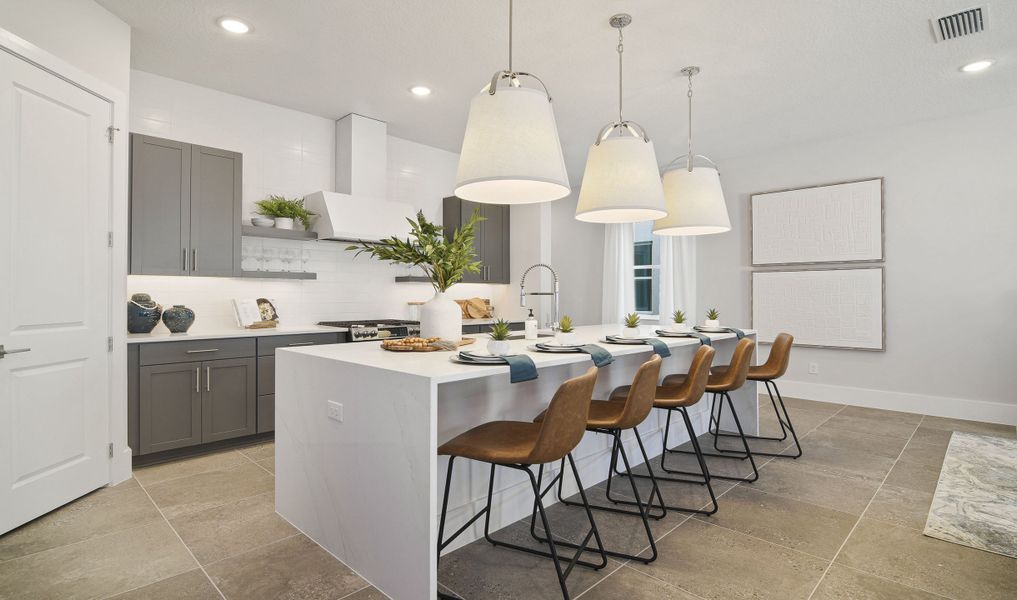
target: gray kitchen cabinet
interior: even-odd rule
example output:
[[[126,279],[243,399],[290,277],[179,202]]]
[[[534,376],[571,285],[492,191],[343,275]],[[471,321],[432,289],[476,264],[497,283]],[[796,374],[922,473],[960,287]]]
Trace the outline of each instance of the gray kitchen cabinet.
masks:
[[[202,362],[202,444],[242,436],[251,435],[257,432],[256,363],[253,357]]]
[[[274,431],[275,394],[258,395],[257,433],[261,433]]]
[[[131,157],[130,182],[130,272],[134,274],[161,275],[188,275],[190,241],[191,145],[184,143],[136,134],[130,136]]]
[[[137,274],[213,276],[240,276],[242,157],[240,153],[136,134],[131,134],[130,233],[130,273]]]
[[[202,443],[202,392],[200,386],[202,362],[193,362],[140,367],[139,384],[139,454],[148,454]]]
[[[474,250],[482,264],[480,273],[466,273],[463,282],[495,283],[509,283],[510,271],[509,257],[510,207],[505,205],[481,204],[463,200],[455,196],[445,198],[443,202],[443,223],[447,236],[451,237],[458,228],[470,219],[476,210],[485,220],[480,222],[476,228],[474,243]]]

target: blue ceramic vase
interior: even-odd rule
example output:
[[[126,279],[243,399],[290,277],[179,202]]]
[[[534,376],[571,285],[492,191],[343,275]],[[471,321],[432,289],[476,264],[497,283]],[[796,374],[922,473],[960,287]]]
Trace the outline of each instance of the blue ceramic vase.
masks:
[[[163,311],[162,320],[171,333],[184,333],[191,327],[195,319],[195,313],[190,309],[182,305],[176,305]]]
[[[150,333],[158,323],[162,314],[162,307],[151,299],[150,295],[142,293],[133,294],[127,306],[127,324],[129,333]]]

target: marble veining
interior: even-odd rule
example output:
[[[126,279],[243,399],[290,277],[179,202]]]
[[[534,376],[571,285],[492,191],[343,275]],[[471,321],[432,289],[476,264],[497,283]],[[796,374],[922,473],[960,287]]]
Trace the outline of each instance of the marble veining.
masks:
[[[1011,557],[1017,558],[1017,440],[956,432],[952,436],[924,531],[927,536]]]

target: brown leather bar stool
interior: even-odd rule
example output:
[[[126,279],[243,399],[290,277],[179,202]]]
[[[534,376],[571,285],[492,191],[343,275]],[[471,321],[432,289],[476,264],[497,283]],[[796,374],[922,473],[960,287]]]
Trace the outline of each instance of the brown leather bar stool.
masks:
[[[706,383],[706,391],[713,394],[710,412],[710,431],[715,420],[718,429],[725,399],[730,409],[744,449],[744,454],[732,452],[718,453],[699,453],[676,449],[667,449],[667,439],[665,435],[664,443],[665,451],[669,452],[723,458],[749,460],[752,467],[752,475],[748,477],[739,477],[719,475],[710,475],[717,478],[751,483],[758,479],[759,473],[750,448],[729,393],[741,388],[746,381],[755,342],[747,338],[743,338],[737,344],[727,369],[718,374],[711,373]],[[685,382],[687,375],[668,375],[663,382],[663,386],[679,386]],[[714,410],[719,400],[719,409],[715,418]]]
[[[667,411],[667,416],[664,439],[664,450],[670,431],[672,413],[677,410],[682,416],[701,470],[699,473],[669,469],[666,465],[667,452],[661,451],[660,467],[663,472],[672,474],[693,475],[703,479],[697,480],[654,474],[647,460],[649,475],[633,474],[634,477],[654,479],[655,489],[658,481],[692,483],[706,486],[711,498],[712,506],[709,510],[700,508],[689,508],[677,506],[666,506],[666,509],[708,515],[714,514],[718,507],[717,500],[710,481],[711,477],[695,432],[686,409],[699,402],[705,392],[711,364],[715,353],[714,348],[704,345],[699,348],[694,356],[682,385],[669,387],[661,386],[656,387],[653,407]],[[612,401],[622,400],[630,393],[629,386],[623,386],[613,391],[611,397]],[[608,497],[613,503],[634,504],[628,501]]]
[[[783,434],[779,437],[756,436],[750,435],[744,436],[751,440],[786,441],[789,431],[794,441],[797,452],[793,454],[785,454],[754,451],[754,455],[770,456],[795,459],[803,455],[802,448],[788,412],[776,384],[776,380],[785,374],[789,364],[790,354],[793,343],[793,335],[786,333],[780,333],[775,338],[766,362],[759,366],[750,366],[747,375],[748,381],[764,382],[774,410]],[[723,452],[729,451],[717,448],[716,437],[734,437],[734,434],[711,430],[715,438],[714,447]],[[714,373],[719,375],[728,369],[728,366],[719,366],[714,368]]]
[[[619,454],[625,467],[625,473],[631,473],[630,463],[621,440],[622,432],[630,429],[634,431],[644,460],[649,468],[649,461],[636,427],[644,421],[652,409],[661,366],[661,357],[655,355],[638,369],[626,395],[619,401],[592,400],[585,430],[612,436],[613,440],[612,456],[608,474],[607,496],[610,500],[611,473],[616,470]],[[588,508],[617,513],[639,516],[642,520],[652,553],[649,558],[605,549],[605,554],[623,559],[640,561],[647,564],[657,559],[657,548],[648,518],[662,519],[667,514],[663,499],[655,480],[646,506],[642,502],[634,480],[630,478],[637,511],[610,506],[590,504]],[[583,506],[583,504],[568,501],[563,497],[562,488],[563,479],[558,477],[557,499],[564,504],[572,506]],[[538,536],[535,529],[536,508],[531,518],[531,536],[545,543],[549,539]],[[659,498],[660,515],[650,515],[654,494]],[[574,548],[579,547],[571,542],[555,541],[559,545]],[[547,419],[546,413],[542,413],[535,418],[535,423]],[[544,473],[541,465],[537,479],[539,484]],[[540,495],[546,494],[553,485],[553,481]],[[564,460],[560,468],[564,471]]]
[[[450,456],[440,519],[438,542],[439,559],[442,550],[481,517],[485,516],[484,536],[491,544],[546,557],[552,559],[564,599],[571,598],[565,581],[576,564],[599,570],[607,565],[607,557],[571,452],[579,443],[584,435],[598,368],[592,367],[583,375],[566,381],[559,387],[550,403],[543,421],[539,423],[508,421],[488,422],[463,433],[439,447],[438,454]],[[495,470],[499,466],[527,472],[534,495],[534,502],[549,538],[554,539],[542,501],[538,482],[531,469],[531,465],[562,461],[567,458],[579,489],[591,528],[564,570],[555,543],[548,543],[548,552],[529,548],[494,539],[489,530]],[[487,505],[450,537],[443,541],[453,464],[457,456],[491,464]],[[600,562],[592,563],[580,560],[591,539],[595,539]],[[441,598],[453,598],[439,592]],[[556,479],[564,476],[563,468]]]

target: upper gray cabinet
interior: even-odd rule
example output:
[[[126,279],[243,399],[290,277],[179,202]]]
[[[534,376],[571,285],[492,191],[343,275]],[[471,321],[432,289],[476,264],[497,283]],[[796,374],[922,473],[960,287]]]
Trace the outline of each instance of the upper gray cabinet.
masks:
[[[242,157],[240,153],[136,134],[131,134],[131,241],[130,272],[134,274],[167,275],[240,276],[240,222],[242,178]]]
[[[482,264],[480,273],[467,273],[464,277],[464,282],[495,283],[509,283],[510,271],[509,255],[510,219],[510,207],[506,205],[483,204],[470,202],[453,196],[444,199],[443,208],[443,222],[447,236],[451,236],[461,224],[468,221],[476,210],[485,220],[477,225],[474,246],[478,259]]]

